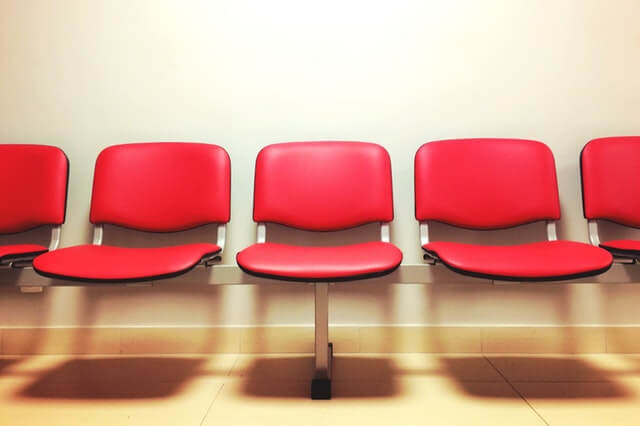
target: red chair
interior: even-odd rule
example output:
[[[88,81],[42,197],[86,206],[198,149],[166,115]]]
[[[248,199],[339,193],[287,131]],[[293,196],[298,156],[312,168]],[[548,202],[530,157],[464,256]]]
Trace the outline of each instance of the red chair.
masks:
[[[593,140],[586,144],[581,153],[581,166],[583,205],[585,217],[588,221],[588,227],[590,240],[593,245],[599,246],[609,251],[620,261],[626,263],[636,263],[640,257],[640,240],[625,239],[600,242],[598,230],[598,220],[606,220],[630,227],[640,228],[640,188],[637,184],[640,178],[640,137],[636,136],[628,137],[607,137]]]
[[[199,265],[208,266],[219,259],[224,246],[225,226],[230,217],[230,160],[225,150],[219,146],[199,143],[136,143],[113,146],[102,151],[96,160],[91,204],[90,221],[95,225],[93,243],[60,249],[37,257],[34,261],[34,269],[41,275],[64,280],[99,283],[121,283],[149,281],[178,276]],[[103,225],[108,224],[149,232],[175,232],[213,223],[218,224],[217,244],[207,242],[155,248],[133,248],[102,245]]]
[[[351,281],[389,274],[399,266],[402,259],[402,252],[389,242],[389,223],[393,218],[392,184],[390,159],[386,150],[377,144],[356,142],[300,142],[270,145],[261,150],[256,160],[253,217],[258,224],[257,243],[237,253],[237,264],[248,274],[280,280],[315,283],[315,373],[311,388],[311,398],[328,400],[331,396],[331,372],[332,346],[328,341],[328,282]],[[309,247],[266,242],[266,223],[275,223],[310,231],[337,231],[373,222],[381,222],[381,240],[337,247]]]
[[[65,219],[66,200],[68,181],[68,161],[63,151],[56,147],[39,145],[3,144],[0,148],[0,193],[0,234],[9,234],[22,232],[44,225],[52,225],[51,240],[48,247],[37,244],[18,244],[0,245],[0,267],[28,267],[36,256],[57,248],[60,240],[60,228]]]
[[[557,240],[555,222],[561,217],[554,160],[551,150],[541,142],[513,139],[461,139],[437,141],[425,144],[417,151],[415,159],[415,214],[420,223],[421,244],[425,252],[425,259],[443,264],[452,270],[465,275],[493,280],[516,281],[537,281],[564,280],[600,274],[608,270],[612,263],[612,256],[604,250],[584,243]],[[507,228],[538,221],[546,221],[548,241],[506,246],[468,244],[442,241],[429,242],[428,221],[442,222],[459,227],[480,230]]]

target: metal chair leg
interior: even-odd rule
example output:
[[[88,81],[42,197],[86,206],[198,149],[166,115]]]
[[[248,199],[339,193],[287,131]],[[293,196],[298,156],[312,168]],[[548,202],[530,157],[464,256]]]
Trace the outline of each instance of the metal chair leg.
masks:
[[[328,340],[328,283],[317,283],[314,285],[315,291],[315,370],[314,377],[311,384],[311,399],[331,399],[331,376],[333,353],[333,346]]]

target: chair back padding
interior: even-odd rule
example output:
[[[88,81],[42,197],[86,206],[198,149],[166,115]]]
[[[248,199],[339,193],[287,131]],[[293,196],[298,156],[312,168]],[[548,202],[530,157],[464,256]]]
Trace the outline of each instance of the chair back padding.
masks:
[[[372,222],[387,222],[393,220],[392,180],[389,153],[378,144],[359,142],[323,142],[294,142],[269,145],[260,151],[256,160],[253,215],[255,221],[277,223],[301,229],[316,231],[328,231],[345,229]]]
[[[59,225],[64,222],[69,168],[67,158],[62,150],[56,147],[41,145],[9,144],[1,144],[0,152],[0,233],[12,233],[25,231],[43,225]]]
[[[95,167],[90,219],[93,224],[111,224],[144,231],[159,232],[181,231],[206,224],[228,222],[230,217],[230,160],[226,151],[219,146],[201,143],[166,142],[162,143],[135,143],[112,146],[105,149],[98,156]]]
[[[611,137],[595,139],[586,144],[581,153],[582,186],[584,214],[586,219],[604,219],[632,227],[640,227],[640,136],[631,136],[629,137]]]
[[[551,150],[541,142],[517,139],[457,139],[431,142],[420,147],[415,156],[415,214],[418,221],[436,221],[471,229],[501,229],[542,220],[555,220],[561,218],[555,166]]]

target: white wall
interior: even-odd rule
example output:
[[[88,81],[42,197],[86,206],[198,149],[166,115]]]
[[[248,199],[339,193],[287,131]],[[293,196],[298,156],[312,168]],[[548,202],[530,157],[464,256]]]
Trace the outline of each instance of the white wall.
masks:
[[[226,147],[233,161],[232,215],[225,263],[233,264],[235,252],[253,242],[255,227],[251,219],[253,162],[260,147],[278,141],[333,139],[374,141],[389,149],[393,163],[396,218],[392,238],[404,251],[406,263],[421,263],[413,205],[413,153],[424,142],[438,138],[491,136],[531,138],[546,142],[556,155],[562,204],[561,238],[586,241],[586,225],[581,212],[578,159],[579,150],[589,139],[602,136],[640,133],[640,2],[633,0],[350,1],[346,0],[303,1],[37,0],[0,0],[0,141],[59,145],[69,156],[71,167],[67,221],[63,229],[63,246],[89,241],[88,210],[93,163],[99,151],[109,145],[132,141],[185,140],[213,142]],[[336,323],[549,324],[634,324],[640,322],[640,288],[630,284],[609,287],[589,284],[561,286],[529,285],[501,287],[439,284],[435,285],[371,286],[360,284],[332,288],[331,320]],[[238,286],[208,287],[203,285],[167,288],[56,288],[39,295],[23,295],[9,285],[0,289],[0,325],[67,325],[311,323],[313,294],[308,286],[278,285],[271,287]],[[517,240],[521,233],[511,231],[499,236],[497,241]],[[434,234],[441,239],[453,234],[442,226]],[[375,230],[365,228],[354,232],[368,238]]]

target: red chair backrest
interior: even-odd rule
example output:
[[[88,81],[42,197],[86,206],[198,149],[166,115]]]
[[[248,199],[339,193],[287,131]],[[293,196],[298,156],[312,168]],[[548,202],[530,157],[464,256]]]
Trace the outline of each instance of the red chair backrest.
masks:
[[[560,219],[560,209],[555,166],[552,152],[545,144],[535,141],[515,139],[460,139],[437,141],[424,144],[417,152],[415,158],[415,214],[419,221],[437,221],[472,229],[500,229],[542,220]]]
[[[93,224],[112,224],[139,230],[155,232],[170,232],[184,230],[210,223],[227,223],[230,218],[230,160],[226,151],[219,146],[201,143],[168,142],[164,143],[135,143],[112,146],[105,149],[98,156],[95,167],[90,219]]]
[[[588,219],[605,219],[629,226],[640,227],[640,137],[612,137],[596,139],[586,144],[581,153],[581,165],[584,215]]]
[[[63,151],[56,147],[41,145],[3,144],[0,148],[0,233],[12,233],[24,231],[43,225],[61,225],[65,219],[66,200],[68,177],[68,161]]]
[[[372,222],[387,222],[393,219],[392,183],[390,157],[387,151],[378,144],[358,142],[324,142],[298,142],[274,144],[263,148],[257,156],[255,175],[253,216],[255,221],[277,223],[301,229],[316,231],[340,230]]]

